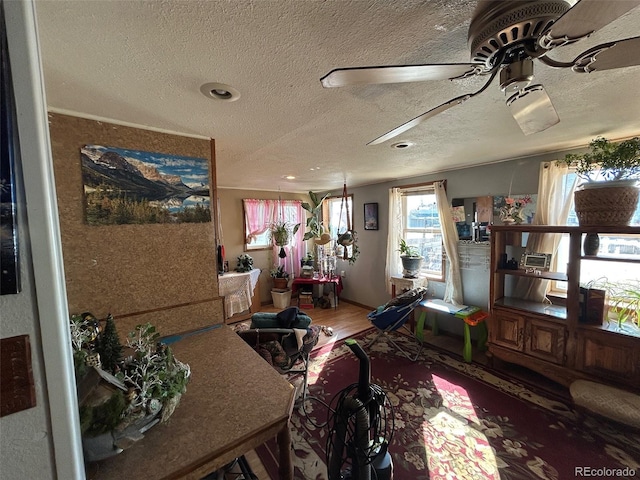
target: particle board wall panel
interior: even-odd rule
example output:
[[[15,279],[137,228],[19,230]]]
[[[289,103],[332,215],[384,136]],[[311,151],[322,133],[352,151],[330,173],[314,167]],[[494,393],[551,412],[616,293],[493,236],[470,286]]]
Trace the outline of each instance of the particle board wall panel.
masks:
[[[198,223],[89,226],[84,219],[84,199],[80,150],[83,145],[92,144],[203,158],[209,159],[211,193],[214,193],[215,163],[213,141],[163,133],[65,115],[50,113],[49,120],[67,290],[70,313],[91,312],[100,319],[111,313],[121,327],[129,328],[132,319],[153,323],[163,335],[223,322],[222,298],[218,296],[215,227],[214,222]],[[119,327],[120,335],[128,333]]]

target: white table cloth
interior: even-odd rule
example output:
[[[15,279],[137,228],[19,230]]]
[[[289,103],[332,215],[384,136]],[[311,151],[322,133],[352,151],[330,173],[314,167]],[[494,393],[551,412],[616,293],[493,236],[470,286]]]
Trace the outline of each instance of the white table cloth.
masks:
[[[228,272],[223,275],[218,277],[219,283],[219,295],[224,297],[225,311],[226,319],[237,313],[243,312],[251,308],[251,299],[261,271],[260,269],[252,269],[251,271],[242,273],[236,272]]]

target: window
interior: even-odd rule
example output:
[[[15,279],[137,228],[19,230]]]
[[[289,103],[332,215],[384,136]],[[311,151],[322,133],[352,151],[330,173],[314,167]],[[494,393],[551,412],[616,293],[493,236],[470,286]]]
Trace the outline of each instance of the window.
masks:
[[[636,280],[639,275],[638,263],[603,262],[585,259],[581,263],[580,282],[584,284],[593,281],[605,279],[612,281]],[[622,235],[600,235],[599,255],[614,256],[622,256],[640,259],[640,239],[636,237],[630,237]],[[562,271],[568,260],[569,239],[566,234],[560,242],[555,259],[555,269]],[[554,282],[552,285],[551,294],[565,294],[567,289],[566,282]],[[572,206],[566,225],[578,226],[578,220]],[[565,192],[575,179],[575,173],[571,173],[565,176],[564,188]],[[636,226],[640,225],[640,203],[630,223]]]
[[[443,240],[434,187],[431,183],[423,186],[400,189],[402,201],[401,206],[402,225],[401,230],[401,235],[409,245],[415,247],[424,258],[420,273],[432,279],[442,281],[444,276]]]
[[[354,229],[353,214],[353,195],[348,195],[346,203],[343,204],[343,196],[326,198],[323,204],[323,222],[325,226],[328,226],[329,230],[328,232],[332,238],[337,238],[338,233],[344,233],[347,229],[347,209],[348,209],[351,228]]]
[[[301,207],[301,201],[295,200],[265,200],[243,199],[244,218],[245,228],[245,251],[267,249],[272,247],[270,232],[270,227],[274,222],[282,220],[290,224],[292,227],[302,221],[300,213]],[[305,227],[302,224],[300,228]]]

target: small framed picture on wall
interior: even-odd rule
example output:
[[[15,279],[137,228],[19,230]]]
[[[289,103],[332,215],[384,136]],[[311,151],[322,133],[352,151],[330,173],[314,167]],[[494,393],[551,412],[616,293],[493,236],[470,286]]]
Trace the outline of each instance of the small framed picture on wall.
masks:
[[[378,203],[364,203],[364,230],[378,230]]]

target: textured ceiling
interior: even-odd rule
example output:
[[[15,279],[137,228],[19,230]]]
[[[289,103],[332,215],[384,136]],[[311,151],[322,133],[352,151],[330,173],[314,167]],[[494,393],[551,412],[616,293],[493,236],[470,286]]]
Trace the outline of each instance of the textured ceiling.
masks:
[[[36,6],[48,105],[51,110],[190,135],[215,138],[219,187],[292,191],[321,191],[340,188],[345,180],[351,187],[582,146],[599,134],[616,139],[640,134],[640,66],[585,75],[550,68],[536,62],[536,82],[543,83],[562,121],[544,132],[524,137],[508,110],[496,81],[482,94],[381,145],[366,146],[367,142],[410,119],[458,95],[475,91],[485,82],[484,78],[324,89],[318,80],[333,68],[355,66],[468,62],[467,31],[476,0],[387,1],[237,0],[72,1],[38,0]],[[583,41],[559,49],[553,58],[568,61],[589,47],[607,41],[640,35],[640,8],[636,8]],[[201,84],[220,81],[242,92],[236,102],[214,101],[200,93]],[[414,147],[398,151],[389,145],[399,141],[413,142]],[[295,175],[296,180],[285,180],[284,175]]]

